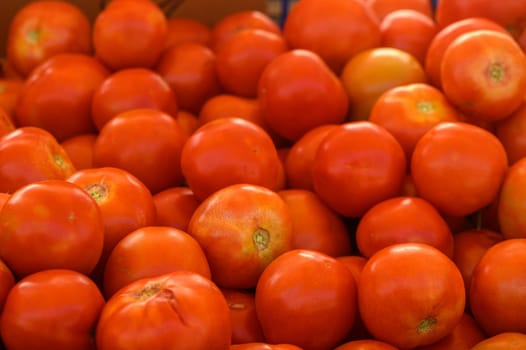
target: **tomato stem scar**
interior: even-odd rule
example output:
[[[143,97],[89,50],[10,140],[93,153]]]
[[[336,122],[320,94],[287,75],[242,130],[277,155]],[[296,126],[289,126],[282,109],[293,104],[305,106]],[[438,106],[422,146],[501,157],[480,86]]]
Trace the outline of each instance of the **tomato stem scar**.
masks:
[[[424,334],[429,332],[433,329],[435,324],[437,323],[437,319],[434,317],[427,317],[420,322],[417,327],[417,333],[420,334]]]

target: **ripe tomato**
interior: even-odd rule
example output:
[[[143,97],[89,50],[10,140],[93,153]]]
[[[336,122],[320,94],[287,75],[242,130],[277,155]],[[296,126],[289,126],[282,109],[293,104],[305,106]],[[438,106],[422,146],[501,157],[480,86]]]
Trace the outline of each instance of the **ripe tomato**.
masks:
[[[368,119],[371,110],[376,101],[383,93],[392,88],[403,85],[414,83],[425,83],[427,80],[423,67],[415,57],[401,49],[382,47],[375,47],[375,48],[364,51],[354,56],[347,61],[340,75],[340,79],[350,100],[350,108],[349,115],[352,120],[364,120]]]
[[[190,112],[183,110],[180,109],[175,116],[175,118],[179,124],[183,129],[186,133],[188,137],[189,136],[198,128],[199,125],[198,116]]]
[[[162,77],[174,93],[177,98],[179,108],[198,114],[202,106],[207,100],[221,92],[222,88],[216,71],[217,61],[215,53],[208,47],[202,44],[193,42],[186,42],[171,47],[165,50],[154,67],[155,71]]]
[[[349,105],[348,99],[341,83],[338,78],[318,55],[311,51],[300,49],[294,49],[286,52],[273,59],[266,67],[260,77],[257,97],[260,103],[264,119],[272,130],[287,140],[294,141],[298,139],[308,131],[315,127],[326,124],[338,124],[345,120]]]
[[[39,180],[54,179],[65,179],[75,171],[73,164],[64,148],[58,142],[50,133],[42,129],[34,127],[20,127],[16,129],[0,138],[0,191],[11,193],[23,186]]]
[[[281,164],[275,147],[269,135],[260,127],[254,123],[240,118],[222,118],[203,125],[192,134],[184,145],[181,157],[181,166],[184,177],[188,185],[198,200],[202,201],[214,192],[229,185],[240,183],[259,185],[273,190],[278,188]]]
[[[258,342],[251,342],[253,343],[235,344],[230,346],[229,350],[304,350],[296,345],[286,344],[270,344]]]
[[[352,245],[351,236],[342,218],[334,211],[326,205],[316,193],[308,190],[288,188],[277,192],[287,204],[292,215],[293,229],[292,249],[308,249],[320,252],[334,257],[350,255],[352,251]]]
[[[315,192],[336,212],[347,217],[361,217],[371,206],[400,193],[406,172],[406,159],[402,148],[398,142],[389,132],[379,125],[366,121],[356,121],[343,124],[336,129],[329,132],[319,145],[312,166],[312,175]]]
[[[63,180],[43,180],[23,186],[10,196],[0,211],[0,257],[11,269],[17,278],[42,270],[54,268],[61,268],[74,270],[88,275],[95,267],[101,255],[104,237],[104,226],[101,212],[93,198],[79,186]]]
[[[436,248],[449,257],[453,257],[454,237],[447,223],[433,205],[424,199],[417,197],[400,196],[384,200],[371,208],[361,217],[356,230],[356,240],[360,253],[366,257],[370,257],[379,250],[392,244],[416,242],[428,244]]]
[[[288,13],[283,28],[283,34],[291,48],[308,50],[318,54],[336,74],[340,73],[343,66],[350,58],[360,52],[380,45],[380,22],[373,12],[364,1],[358,0],[341,1],[337,0],[302,0],[293,6]]]
[[[340,345],[333,350],[398,350],[397,348],[387,343],[378,340],[370,339],[365,339],[361,340],[353,340]]]
[[[275,58],[288,50],[288,46],[283,36],[263,29],[245,29],[234,34],[216,50],[216,67],[217,75],[222,87],[229,93],[240,96],[254,98],[257,96],[258,82],[263,71],[268,64]]]
[[[187,350],[228,350],[231,342],[231,322],[229,310],[226,300],[217,286],[207,278],[193,272],[181,270],[155,277],[138,280],[122,288],[108,300],[100,315],[95,334],[97,350],[119,350],[158,349]]]
[[[173,117],[161,111],[154,109],[133,109],[119,114],[108,121],[100,131],[94,146],[94,166],[99,167],[117,167],[128,171],[144,183],[153,194],[170,187],[181,185],[183,180],[183,176],[180,162],[183,146],[189,137]]]
[[[192,42],[198,43],[207,46],[211,46],[211,27],[200,20],[191,18],[173,16],[167,19],[167,31],[165,41],[165,49],[177,45],[181,43]]]
[[[197,273],[207,278],[211,278],[210,269],[205,255],[198,242],[191,236],[185,232],[171,227],[161,226],[143,226],[129,233],[118,242],[112,250],[105,265],[104,274],[104,295],[109,298],[122,287],[142,278],[154,277],[179,270],[185,270]]]
[[[14,117],[17,103],[24,85],[24,80],[20,79],[10,78],[0,78],[0,108],[4,110],[10,117],[13,121]]]
[[[526,237],[526,219],[523,215],[526,203],[523,198],[526,198],[526,179],[525,175],[526,169],[526,158],[521,158],[510,167],[501,185],[500,192],[498,197],[497,214],[500,230],[505,239],[514,238],[522,238]]]
[[[210,265],[214,282],[224,288],[254,288],[260,275],[267,265],[281,254],[291,249],[292,239],[292,219],[290,210],[284,200],[276,193],[262,186],[243,184],[235,184],[223,188],[213,193],[204,200],[195,211],[188,226],[188,231],[201,245],[206,255]]]
[[[496,123],[495,124],[495,133],[505,148],[508,158],[509,164],[512,165],[523,157],[526,157],[526,138],[524,138],[526,125],[526,98],[518,109],[514,111],[511,115]]]
[[[2,260],[0,260],[0,312],[2,312],[4,308],[5,302],[8,294],[16,283],[15,277],[9,266]],[[0,206],[0,209],[3,205],[3,202]],[[6,196],[6,200],[10,197]]]
[[[97,135],[96,133],[86,133],[73,136],[60,142],[60,144],[64,149],[68,155],[72,163],[76,170],[84,169],[88,169],[93,167],[93,153],[94,145]]]
[[[157,216],[156,224],[160,226],[168,226],[176,228],[186,232],[188,227],[188,224],[195,210],[198,206],[199,202],[191,189],[185,186],[168,188],[153,195],[153,200],[156,210]]]
[[[523,268],[526,261],[526,239],[520,238],[506,239],[489,247],[480,259],[472,273],[470,289],[470,309],[476,321],[487,334],[491,336],[506,332],[526,332],[526,316],[522,311],[526,304],[525,291],[521,286],[523,286],[524,276]]]
[[[51,269],[34,273],[20,280],[9,292],[2,315],[0,327],[1,336],[6,348],[16,350],[31,349],[54,350],[94,350],[93,331],[96,326],[99,315],[105,303],[103,296],[95,284],[82,273],[64,269]]]
[[[414,148],[418,140],[431,128],[441,122],[449,121],[449,122],[461,120],[460,112],[449,102],[442,91],[428,84],[422,83],[415,83],[397,86],[388,90],[381,95],[374,104],[369,116],[369,121],[379,124],[389,131],[399,142],[404,149],[407,159],[411,159]]]
[[[358,301],[360,314],[367,328],[376,339],[381,340],[400,348],[407,349],[432,344],[450,333],[461,319],[465,306],[465,294],[463,281],[460,272],[451,259],[437,249],[427,244],[417,243],[402,243],[392,245],[379,251],[369,258],[361,273],[358,285]]]
[[[526,345],[526,335],[522,333],[514,332],[504,332],[499,334],[492,336],[481,341],[471,348],[470,350],[518,350],[523,349]]]
[[[0,137],[11,132],[15,130],[16,127],[15,127],[13,119],[1,106],[0,108]]]
[[[91,115],[96,127],[100,131],[107,122],[116,115],[129,110],[142,108],[157,109],[166,113],[174,117],[178,110],[178,105],[176,95],[171,89],[168,83],[156,72],[150,69],[144,68],[129,68],[122,69],[108,76],[95,91],[91,103]]]
[[[414,150],[410,165],[412,177],[419,196],[427,200],[441,212],[447,215],[461,217],[472,213],[490,204],[497,196],[508,165],[505,149],[495,135],[477,126],[461,122],[443,122],[430,129],[420,138]]]
[[[61,1],[47,0],[49,1],[38,1],[26,3],[17,10],[9,25],[6,48],[7,59],[14,70],[24,78],[28,76],[34,68],[56,54],[69,53],[90,54],[92,49],[91,34],[91,25],[86,15],[77,6],[72,3]]]
[[[265,338],[269,343],[282,343],[293,344],[306,349],[317,350],[333,348],[342,342],[353,326],[356,315],[356,286],[353,278],[348,268],[341,262],[322,253],[303,249],[294,249],[283,254],[270,263],[268,267],[264,270],[257,284],[255,292],[256,311],[262,327]]]
[[[430,42],[426,55],[424,67],[430,83],[441,89],[440,70],[441,63],[445,51],[452,41],[462,34],[475,30],[484,29],[499,31],[506,34],[505,28],[493,21],[486,18],[478,17],[468,17],[470,18],[461,19],[450,24],[439,30]]]
[[[222,292],[229,306],[232,323],[232,344],[242,344],[258,342],[263,342],[264,338],[259,320],[258,320],[255,308],[255,296],[253,291],[241,289],[235,289],[223,288]]]
[[[103,82],[109,74],[108,70],[99,62],[91,56],[78,54],[57,54],[34,69],[27,78],[18,100],[15,116],[16,124],[20,126],[35,126],[40,127],[50,132],[60,141],[70,137],[96,131],[91,115],[91,101],[96,90]]]
[[[450,101],[461,111],[467,115],[483,120],[493,121],[506,118],[522,104],[526,87],[526,55],[519,45],[510,35],[491,30],[475,30],[461,35],[452,41],[444,52],[441,64],[441,80],[443,91]]]
[[[407,9],[417,11],[432,18],[434,14],[431,2],[427,0],[368,0],[365,2],[369,5],[380,20],[384,19],[386,15],[398,10]]]
[[[93,24],[92,38],[95,55],[99,59],[113,71],[128,68],[136,67],[151,68],[156,62],[165,46],[167,30],[167,19],[165,15],[156,3],[152,1],[113,1],[97,14]]]

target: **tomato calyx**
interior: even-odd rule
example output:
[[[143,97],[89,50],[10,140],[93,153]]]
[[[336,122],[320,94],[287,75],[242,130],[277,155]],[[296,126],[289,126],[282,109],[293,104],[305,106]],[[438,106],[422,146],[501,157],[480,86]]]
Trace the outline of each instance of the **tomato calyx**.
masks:
[[[437,322],[437,318],[432,316],[429,316],[421,321],[418,325],[416,330],[418,334],[425,334],[431,332]]]
[[[266,229],[259,227],[254,231],[253,236],[253,242],[257,250],[260,251],[264,250],[268,247],[270,239],[270,237],[269,233]]]
[[[109,193],[109,187],[105,184],[101,182],[97,183],[93,183],[86,186],[85,189],[92,198],[98,203],[102,202],[103,201],[108,197]]]

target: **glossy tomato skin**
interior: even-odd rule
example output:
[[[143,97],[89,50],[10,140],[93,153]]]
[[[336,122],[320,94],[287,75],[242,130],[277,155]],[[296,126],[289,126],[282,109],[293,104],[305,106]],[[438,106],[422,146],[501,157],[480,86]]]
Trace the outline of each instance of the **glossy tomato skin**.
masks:
[[[312,166],[312,171],[314,190],[333,210],[346,217],[360,217],[370,208],[381,201],[397,195],[400,191],[405,177],[407,163],[404,152],[398,141],[384,128],[368,121],[357,121],[343,124],[327,134],[318,147]]]
[[[251,342],[253,343],[236,344],[232,344],[229,350],[304,350],[296,345],[288,344],[271,344],[259,342]]]
[[[85,275],[75,271],[60,269],[50,269],[29,275],[19,281],[11,290],[7,298],[0,325],[0,332],[6,348],[16,350],[28,349],[57,350],[75,349],[84,350],[95,350],[95,345],[93,339],[93,331],[105,302],[101,293],[95,284]]]
[[[241,344],[262,342],[264,341],[264,337],[255,307],[255,295],[253,291],[242,289],[221,288],[221,290],[227,301],[230,311],[232,323],[232,344]]]
[[[110,73],[101,63],[91,56],[79,54],[60,54],[52,57],[33,70],[26,80],[18,101],[15,116],[16,124],[22,126],[33,126],[40,127],[50,132],[60,141],[81,134],[96,131],[91,115],[91,101],[96,90],[103,82]]]
[[[261,276],[256,287],[255,293],[256,309],[266,340],[270,343],[284,343],[293,344],[303,348],[312,350],[333,348],[343,341],[351,329],[355,321],[356,313],[356,285],[350,271],[343,263],[325,254],[309,250],[295,249],[282,254],[270,263]]]
[[[198,206],[199,202],[193,193],[191,189],[185,186],[181,186],[179,187],[172,187],[157,193],[153,197],[154,204],[156,208],[157,225],[164,226],[170,226],[187,232],[188,224],[195,210]]]
[[[526,238],[526,218],[522,215],[524,208],[524,199],[526,195],[525,188],[523,184],[525,180],[526,164],[526,159],[522,158],[512,165],[509,169],[502,183],[498,199],[497,214],[501,232],[504,238]]]
[[[83,133],[85,134],[80,134],[67,139],[63,140],[60,144],[64,149],[68,155],[72,163],[76,170],[91,168],[93,167],[93,147],[97,136],[96,133]]]
[[[526,345],[526,337],[524,333],[514,332],[504,332],[484,339],[471,348],[471,350],[518,350],[523,349]]]
[[[496,135],[502,143],[508,156],[509,165],[512,165],[522,158],[526,156],[526,141],[524,137],[523,138],[525,125],[524,121],[526,117],[526,99],[518,109],[514,111],[511,115],[496,123],[495,128],[495,133]]]
[[[179,271],[152,278],[138,280],[121,289],[108,300],[101,313],[96,331],[96,340],[97,350],[142,349],[219,350],[228,350],[231,342],[231,322],[227,302],[218,287],[208,279],[198,274],[187,271]]]
[[[369,0],[368,3],[379,18],[381,20],[388,14],[401,9],[410,9],[421,13],[430,17],[433,17],[433,13],[432,2],[425,0]]]
[[[91,40],[91,25],[88,18],[76,5],[67,2],[50,0],[52,1],[41,1],[28,3],[20,8],[11,21],[9,27],[7,47],[7,59],[18,74],[25,78],[37,66],[54,55],[62,53],[69,53],[90,54],[92,49]]]
[[[15,277],[9,266],[8,267],[4,261],[0,260],[0,313],[3,309],[8,294],[16,282]]]
[[[291,141],[295,141],[308,131],[315,127],[326,124],[337,124],[344,121],[349,107],[349,101],[344,89],[336,74],[331,70],[318,54],[304,49],[293,49],[279,55],[269,62],[260,76],[257,97],[261,107],[264,119],[271,129],[284,138]]]
[[[5,204],[0,212],[1,221],[0,228],[0,256],[10,267],[17,277],[25,276],[32,273],[46,269],[55,268],[71,269],[87,275],[93,270],[101,255],[104,237],[104,229],[102,215],[97,203],[81,187],[63,180],[43,180],[23,186],[12,194]]]
[[[362,340],[355,340],[347,342],[338,346],[333,350],[397,350],[399,349],[387,343],[378,340],[368,339]]]
[[[459,217],[467,215],[487,206],[496,198],[508,166],[507,156],[503,146],[495,135],[477,126],[461,122],[445,122],[437,125],[426,132],[416,144],[410,164],[412,177],[418,194],[436,207],[441,213]]]

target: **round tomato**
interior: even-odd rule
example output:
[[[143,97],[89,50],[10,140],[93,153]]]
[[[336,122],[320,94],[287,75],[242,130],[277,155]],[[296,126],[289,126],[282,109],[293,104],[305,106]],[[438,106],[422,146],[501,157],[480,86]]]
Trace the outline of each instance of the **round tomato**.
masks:
[[[13,78],[0,78],[0,107],[5,111],[13,122],[17,103],[24,85],[25,80]]]
[[[255,305],[255,296],[253,291],[242,289],[235,289],[223,288],[222,292],[226,299],[229,307],[232,321],[232,344],[242,344],[259,342],[263,342],[264,338],[259,320],[258,321]]]
[[[101,312],[95,333],[97,350],[121,350],[158,349],[185,350],[229,350],[232,331],[230,313],[226,300],[217,286],[207,278],[193,272],[181,270],[155,277],[138,280],[122,288],[107,301]]]
[[[420,12],[421,13],[430,17],[433,17],[433,13],[432,2],[428,0],[366,0],[367,3],[372,9],[377,16],[381,20],[387,15],[395,11],[403,9],[408,9]]]
[[[492,336],[481,341],[471,348],[470,350],[520,350],[526,347],[526,336],[524,333],[514,332],[505,332]]]
[[[512,113],[511,115],[496,123],[495,128],[495,133],[496,135],[502,143],[507,153],[509,164],[512,165],[524,157],[526,157],[526,138],[524,137],[526,130],[526,98],[519,108]]]
[[[450,333],[462,318],[465,306],[465,294],[463,280],[460,272],[451,259],[437,249],[427,244],[419,243],[402,243],[392,245],[379,251],[369,258],[361,273],[358,285],[358,300],[360,315],[366,327],[376,339],[381,340],[400,348],[409,349],[434,343]]]
[[[8,294],[11,290],[15,284],[16,280],[14,275],[9,266],[2,260],[0,260],[0,312],[2,312]]]
[[[352,328],[356,317],[356,285],[349,269],[342,263],[336,259],[319,252],[301,249],[294,249],[281,255],[271,262],[263,272],[256,286],[255,295],[256,311],[262,327],[265,338],[269,343],[282,343],[293,344],[306,349],[315,350],[332,349],[343,341]]]
[[[15,130],[16,127],[15,127],[13,119],[1,106],[0,108],[0,137],[11,132]]]
[[[198,19],[176,16],[175,15],[167,19],[167,30],[165,42],[165,49],[182,43],[191,42],[195,42],[207,46],[211,46],[211,27]]]
[[[68,155],[72,163],[76,170],[92,168],[93,166],[93,154],[94,144],[97,137],[97,133],[86,133],[73,136],[60,142],[60,144],[64,149]]]
[[[154,194],[153,199],[157,215],[157,225],[162,226],[170,226],[185,231],[187,231],[189,221],[195,210],[198,206],[199,202],[191,189],[185,186],[178,187],[172,187]]]
[[[250,342],[252,343],[237,344],[233,344],[228,350],[304,350],[296,345],[286,344],[272,344],[257,342]]]
[[[9,292],[2,315],[0,326],[1,337],[7,349],[14,350],[39,349],[44,350],[94,350],[93,333],[105,301],[97,286],[85,275],[74,271],[62,269],[50,269],[29,275],[17,282],[15,286]]]
[[[370,339],[365,339],[361,340],[355,340],[347,342],[338,346],[333,350],[398,350],[397,348],[387,343],[378,340]]]
[[[498,221],[501,232],[505,239],[514,238],[526,238],[526,218],[523,214],[526,207],[525,197],[526,199],[526,189],[525,185],[526,177],[526,158],[521,158],[510,167],[501,185],[499,197],[498,196],[497,213]]]

